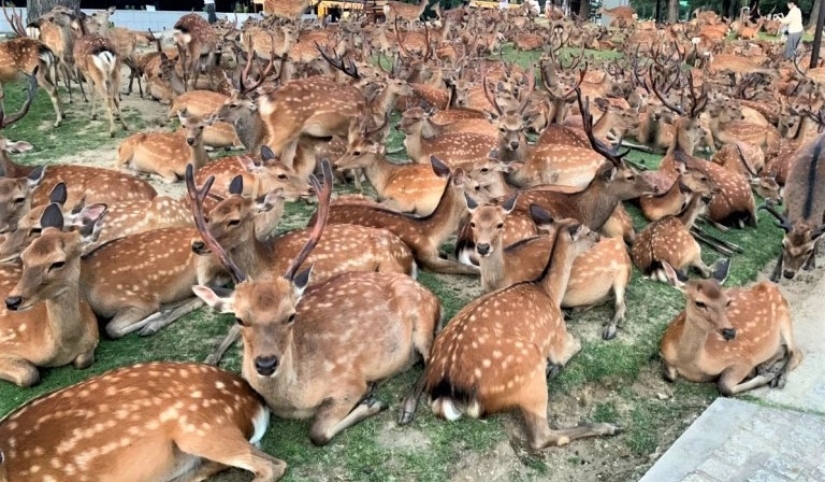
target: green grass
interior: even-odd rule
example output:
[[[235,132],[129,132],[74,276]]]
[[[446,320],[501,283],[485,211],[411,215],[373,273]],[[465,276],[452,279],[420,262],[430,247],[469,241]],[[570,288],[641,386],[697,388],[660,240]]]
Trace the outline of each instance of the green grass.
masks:
[[[702,410],[717,395],[713,385],[665,384],[659,377],[658,344],[665,326],[684,305],[680,294],[670,287],[645,279],[635,272],[627,294],[627,320],[617,339],[605,343],[600,337],[602,324],[612,315],[612,306],[600,307],[572,317],[568,326],[582,341],[583,349],[550,385],[551,416],[571,425],[583,421],[614,422],[626,429],[618,437],[596,441],[577,442],[573,447],[529,455],[517,448],[518,473],[513,480],[546,480],[562,468],[576,480],[633,481],[649,462],[649,455],[675,438],[692,415]],[[497,416],[483,421],[463,420],[454,424],[434,419],[426,406],[420,406],[416,422],[401,429],[394,424],[401,401],[421,372],[420,366],[393,379],[379,389],[378,396],[390,404],[390,411],[347,430],[325,448],[314,448],[308,440],[309,421],[274,420],[263,442],[264,450],[288,462],[287,481],[335,480],[383,481],[446,480],[467,460],[484,460],[493,448],[511,438],[515,417]],[[232,323],[232,318],[203,311],[191,314],[152,337],[129,336],[117,342],[102,340],[94,366],[84,372],[69,368],[42,370],[43,382],[37,387],[25,390],[0,382],[0,417],[32,398],[118,366],[149,360],[203,360]],[[40,92],[28,117],[3,133],[7,138],[32,142],[36,150],[19,158],[25,162],[59,162],[62,157],[86,150],[112,147],[119,139],[109,140],[105,120],[89,121],[86,103],[66,107],[67,117],[63,127],[52,129],[53,113],[47,97]],[[746,254],[734,257],[729,285],[742,285],[754,279],[767,262],[778,254],[780,233],[762,214],[758,228],[720,233],[709,227],[710,232],[745,247]],[[440,298],[447,320],[473,298],[465,288],[477,285],[477,280],[424,273],[418,279]],[[305,225],[314,208],[296,203],[288,206],[281,229],[290,229]],[[617,467],[596,468],[593,454],[603,447],[619,459]],[[6,86],[6,107],[13,112],[22,101],[21,86]],[[526,67],[537,60],[538,53],[517,53],[507,47],[504,56]],[[240,366],[239,350],[230,350],[221,366],[236,372]],[[661,156],[633,153],[630,158],[654,169]],[[127,111],[127,122],[138,129],[146,124],[134,112]],[[393,130],[389,150],[401,146],[401,135]],[[630,208],[639,229],[645,224],[636,208]],[[710,263],[717,255],[705,247],[705,256]],[[233,475],[219,480],[240,480]]]

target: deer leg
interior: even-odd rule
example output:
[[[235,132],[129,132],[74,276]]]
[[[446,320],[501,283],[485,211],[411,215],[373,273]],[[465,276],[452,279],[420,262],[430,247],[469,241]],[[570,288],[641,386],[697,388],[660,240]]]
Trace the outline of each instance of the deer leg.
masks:
[[[311,441],[318,446],[327,444],[335,435],[367,418],[371,417],[386,409],[387,405],[369,394],[354,405],[346,401],[357,399],[368,390],[363,381],[357,382],[349,381],[349,387],[344,380],[346,392],[337,394],[333,397],[327,398],[318,409],[310,434]]]
[[[779,282],[781,277],[783,266],[783,253],[780,253],[777,262],[773,271],[771,275],[770,280],[775,283]]]
[[[228,469],[228,466],[216,462],[208,461],[203,461],[199,469],[195,472],[181,478],[174,480],[177,482],[205,482],[215,475]]]
[[[89,99],[87,95],[83,86],[84,76],[75,66],[74,71],[74,78],[79,87],[81,93],[83,97],[85,102],[89,102]],[[93,92],[90,91],[90,95],[94,96]]]
[[[182,452],[207,460],[215,464],[247,470],[255,474],[254,482],[272,482],[280,478],[286,470],[286,463],[263,452],[244,438],[240,431],[234,428],[223,427],[219,424],[213,424],[214,430],[202,437],[182,433],[174,438],[174,442]],[[215,443],[218,439],[221,443]]]
[[[230,329],[226,337],[221,342],[214,352],[207,357],[204,362],[206,364],[216,366],[222,358],[225,353],[240,337],[240,327],[235,323]]]
[[[95,357],[95,350],[94,348],[88,352],[82,354],[77,357],[73,362],[73,366],[77,369],[85,369],[90,367],[94,363]]]
[[[735,395],[764,386],[770,383],[776,378],[777,374],[767,372],[760,374],[745,382],[740,382],[749,375],[751,371],[751,367],[744,365],[736,365],[725,370],[720,377],[718,387],[721,393],[726,396],[731,396]]]
[[[478,267],[465,265],[452,260],[442,259],[439,257],[437,252],[428,254],[425,259],[424,257],[417,259],[422,268],[441,274],[449,274],[472,275],[476,276],[480,275],[480,271]]]
[[[144,319],[151,314],[157,311],[159,307],[148,304],[142,306],[131,306],[123,308],[110,320],[105,329],[109,336],[114,339],[120,338],[140,328],[137,323]]]
[[[139,333],[141,337],[155,334],[161,329],[189,313],[203,306],[204,302],[196,297],[194,297],[174,303],[171,308],[169,307],[165,310],[152,315],[137,323],[142,327]]]
[[[415,418],[418,403],[424,387],[426,379],[424,374],[422,373],[411,391],[404,400],[401,413],[398,420],[399,425],[405,425],[411,423]]]
[[[744,249],[737,245],[721,239],[711,234],[697,226],[694,226],[692,230],[694,234],[698,234],[707,239],[706,243],[710,244],[711,241],[720,245],[730,250],[740,253],[744,253]]]
[[[0,380],[5,380],[13,383],[21,387],[30,387],[36,385],[40,380],[39,370],[27,360],[22,358],[10,355],[0,355]]]
[[[708,239],[705,235],[698,232],[691,232],[695,239],[703,243],[712,249],[723,255],[728,257],[732,257],[735,253],[735,252],[725,247],[718,244],[714,241]]]
[[[59,127],[62,121],[63,117],[58,95],[57,88],[48,77],[48,72],[43,69],[38,69],[36,76],[39,85],[43,87],[46,91],[52,103],[55,112],[56,118],[54,125],[54,127]]]
[[[613,291],[615,299],[615,312],[613,317],[603,331],[603,340],[610,340],[616,337],[618,325],[624,321],[626,310],[625,299],[624,299],[627,282],[620,282],[618,281],[614,283]]]

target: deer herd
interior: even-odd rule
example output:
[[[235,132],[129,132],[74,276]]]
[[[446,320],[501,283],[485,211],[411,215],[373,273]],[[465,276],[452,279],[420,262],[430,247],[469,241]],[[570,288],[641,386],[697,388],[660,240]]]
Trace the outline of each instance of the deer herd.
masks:
[[[185,14],[169,32],[135,32],[109,25],[114,8],[89,14],[59,6],[26,26],[19,15],[3,10],[17,37],[0,43],[0,83],[24,82],[27,96],[18,113],[0,112],[0,130],[27,116],[38,87],[48,92],[59,127],[64,115],[63,101],[91,95],[93,119],[98,101],[107,113],[110,136],[129,128],[120,101],[138,81],[139,96],[167,105],[181,128],[127,133],[109,169],[78,165],[26,166],[10,156],[33,149],[27,142],[0,137],[0,283],[5,289],[5,309],[0,314],[0,379],[26,390],[59,366],[90,367],[101,338],[117,339],[133,332],[148,335],[205,305],[236,320],[205,364],[156,362],[123,367],[31,401],[0,420],[0,481],[201,481],[231,466],[254,473],[256,482],[273,481],[285,474],[286,463],[258,449],[271,417],[313,419],[308,437],[316,446],[390,407],[375,396],[376,386],[422,362],[424,369],[396,411],[399,424],[412,424],[422,395],[435,415],[450,420],[516,411],[523,419],[528,447],[534,450],[620,433],[619,426],[605,422],[552,430],[548,421],[548,382],[583,349],[566,325],[569,312],[612,303],[613,312],[601,332],[605,344],[622,335],[623,322],[645,323],[624,305],[633,270],[684,292],[685,308],[665,329],[659,349],[665,379],[717,383],[721,394],[734,395],[761,386],[782,387],[803,356],[795,342],[790,307],[777,284],[813,267],[825,227],[825,134],[825,90],[804,57],[783,62],[781,45],[756,39],[769,22],[728,21],[711,12],[696,12],[688,23],[660,27],[617,8],[610,28],[565,19],[554,9],[539,21],[528,7],[509,11],[435,8],[436,19],[422,19],[427,3],[387,2],[385,23],[356,13],[336,24],[298,20],[306,1],[267,2],[264,18],[209,24],[200,14]],[[762,210],[775,217],[784,234],[771,280],[736,289],[722,286],[742,248],[708,230],[754,230]],[[440,297],[416,280],[419,269],[454,276],[463,285],[480,284],[483,293],[446,321]],[[308,227],[273,235],[292,202],[318,205]],[[240,375],[214,367],[239,337],[244,345]],[[662,156],[655,169],[627,160],[623,145]],[[159,195],[148,179],[187,186],[183,198]],[[505,61],[503,51],[541,51],[528,66]],[[409,161],[392,160],[387,140],[396,129]],[[334,185],[352,184],[361,194],[332,195]],[[128,67],[128,92],[121,92],[122,66]],[[710,263],[703,246],[722,255]]]

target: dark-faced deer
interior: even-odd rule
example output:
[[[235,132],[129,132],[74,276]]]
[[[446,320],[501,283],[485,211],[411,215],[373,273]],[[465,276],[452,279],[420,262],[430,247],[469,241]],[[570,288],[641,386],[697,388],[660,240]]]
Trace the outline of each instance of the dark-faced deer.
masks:
[[[324,188],[313,176],[311,180],[320,198],[316,224],[304,245],[283,276],[257,281],[250,279],[237,267],[200,219],[198,225],[204,242],[226,265],[236,281],[235,291],[228,297],[220,297],[207,287],[194,287],[195,293],[219,312],[234,313],[244,339],[243,374],[257,392],[261,394],[276,415],[288,418],[315,418],[309,435],[313,443],[322,446],[343,430],[385,409],[386,405],[371,395],[373,385],[406,369],[418,354],[427,360],[440,316],[440,304],[433,294],[405,275],[393,273],[343,273],[307,289],[312,269],[299,270],[321,238],[328,218],[332,181],[329,163],[324,164]],[[419,384],[405,403],[403,417],[413,412],[420,392]],[[190,182],[190,194],[195,200],[204,197],[206,189],[197,191]]]
[[[81,231],[63,232],[64,220],[59,206],[52,204],[44,213],[41,219],[43,233],[21,255],[23,268],[16,283],[5,298],[5,309],[0,318],[0,328],[2,351],[0,358],[0,378],[25,387],[34,385],[40,380],[39,367],[57,367],[71,364],[80,369],[89,367],[94,362],[94,354],[99,338],[96,318],[80,291],[81,259],[85,246],[96,240],[105,210],[104,205]],[[4,273],[4,284],[8,286],[15,277]]]
[[[802,359],[802,355],[795,343],[792,320],[788,303],[775,284],[763,281],[748,288],[725,289],[721,285],[727,275],[727,265],[720,266],[710,280],[687,281],[666,264],[667,280],[685,293],[686,309],[669,324],[661,342],[660,349],[664,364],[664,378],[673,382],[680,376],[692,382],[716,382],[721,393],[729,397],[762,386],[783,387],[789,372],[798,366]]]
[[[540,276],[534,281],[516,284],[483,296],[462,309],[436,338],[425,374],[424,390],[429,396],[433,414],[453,421],[465,415],[476,418],[504,411],[518,410],[525,424],[529,447],[534,450],[563,445],[580,438],[616,434],[619,428],[609,424],[589,424],[569,429],[551,430],[547,418],[548,391],[546,375],[551,369],[563,367],[581,348],[580,342],[567,331],[560,305],[566,289],[574,259],[596,243],[598,236],[585,226],[572,222],[563,222],[557,229],[550,259]]]
[[[0,480],[25,482],[67,480],[78,477],[94,480],[117,480],[121,482],[196,480],[204,480],[230,467],[236,467],[254,473],[254,482],[273,482],[283,475],[287,464],[264,453],[257,446],[267,430],[270,413],[260,398],[240,376],[212,367],[187,363],[154,362],[117,369],[36,399],[22,406],[0,421]]]

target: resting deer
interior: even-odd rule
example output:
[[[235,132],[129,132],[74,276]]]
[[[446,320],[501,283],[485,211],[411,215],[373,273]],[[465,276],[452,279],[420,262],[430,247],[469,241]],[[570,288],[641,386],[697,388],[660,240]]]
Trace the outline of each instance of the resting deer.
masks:
[[[185,110],[178,113],[181,124],[185,130],[185,135],[174,133],[155,132],[149,133],[137,133],[124,140],[118,148],[117,167],[128,167],[136,171],[158,174],[167,183],[173,183],[184,176],[187,165],[192,164],[196,170],[206,165],[209,159],[203,144],[203,132],[206,125],[202,118],[189,114]]]
[[[580,438],[616,434],[619,428],[609,424],[590,424],[564,430],[550,430],[547,418],[548,391],[546,375],[551,369],[563,367],[581,348],[580,342],[567,331],[560,305],[567,286],[574,259],[595,245],[598,236],[585,226],[571,222],[564,222],[557,226],[554,245],[548,263],[539,277],[533,281],[520,283],[495,291],[475,300],[456,314],[436,338],[425,374],[424,390],[429,396],[433,414],[453,421],[465,415],[476,418],[503,411],[518,410],[525,424],[529,446],[534,450],[563,445]]]
[[[516,196],[512,196],[500,205],[480,205],[468,195],[467,206],[471,214],[469,223],[481,273],[481,284],[486,293],[517,283],[534,280],[540,276],[552,248],[555,232],[548,236],[536,236],[505,247],[502,234],[505,220],[515,206]],[[606,339],[615,338],[618,324],[624,320],[625,310],[624,293],[630,279],[632,264],[623,240],[619,238],[602,238],[595,246],[575,259],[568,284],[561,304],[561,308],[587,308],[601,304],[613,294],[615,301],[615,314],[605,328],[602,336]],[[533,208],[531,214],[539,229],[558,227],[552,220],[541,218],[542,210]]]
[[[490,151],[497,146],[497,138],[486,135],[470,132],[457,132],[449,131],[443,134],[429,138],[424,137],[423,132],[426,114],[422,109],[413,109],[404,113],[398,128],[405,133],[404,145],[407,153],[414,162],[426,165],[432,156],[438,157],[452,167],[464,167],[471,168],[480,159],[485,159]]]
[[[373,385],[406,369],[419,354],[427,361],[440,314],[440,307],[437,297],[404,274],[351,272],[335,276],[308,288],[312,268],[300,269],[321,238],[328,218],[332,181],[329,165],[325,162],[323,189],[314,176],[310,179],[318,193],[319,205],[315,225],[308,239],[283,276],[257,281],[247,278],[206,228],[198,212],[196,216],[203,241],[225,264],[235,280],[235,290],[230,297],[220,297],[207,287],[197,286],[192,290],[218,312],[234,313],[244,339],[242,373],[278,417],[301,419],[314,417],[309,439],[316,445],[326,444],[341,431],[385,409],[386,405],[372,396]],[[417,386],[405,403],[404,412],[414,412],[420,390]],[[193,182],[188,182],[192,199],[204,199],[207,189],[195,191]]]
[[[5,310],[0,317],[0,354],[0,378],[24,387],[32,386],[40,380],[39,367],[57,367],[72,364],[80,370],[92,365],[99,338],[97,320],[89,305],[80,293],[81,256],[85,247],[96,240],[105,210],[104,205],[80,232],[63,232],[64,220],[59,206],[51,205],[43,214],[40,222],[44,233],[21,254],[22,271],[2,272],[2,283],[8,287],[16,282],[5,299]]]
[[[424,13],[429,3],[429,0],[420,0],[417,5],[398,1],[390,0],[383,7],[384,14],[388,23],[394,23],[398,19],[407,21],[410,25],[419,20],[420,16]]]
[[[429,216],[417,217],[400,213],[369,204],[359,203],[340,203],[332,206],[330,216],[330,224],[352,224],[389,230],[398,236],[412,251],[416,261],[425,269],[446,274],[478,274],[477,269],[450,260],[440,259],[438,250],[439,246],[456,230],[458,223],[466,208],[463,198],[465,174],[460,168],[453,171],[434,156],[431,160],[433,170],[438,177],[445,178],[447,182],[437,206]]]
[[[116,369],[36,399],[22,406],[0,421],[0,481],[69,480],[78,476],[78,470],[89,480],[115,480],[122,482],[193,480],[203,480],[230,467],[246,470],[255,474],[254,482],[273,482],[282,476],[287,466],[284,462],[262,452],[257,446],[267,430],[270,413],[258,394],[239,376],[216,368],[188,363],[154,362]],[[92,430],[90,422],[101,429],[93,438],[80,435],[85,430]]]
[[[644,215],[649,221],[656,221],[667,216],[676,215],[682,212],[694,193],[699,192],[709,192],[712,183],[707,175],[702,171],[688,168],[677,160],[676,167],[678,175],[669,188],[660,194],[653,196],[644,196],[639,199],[639,204]]]
[[[797,152],[796,159],[792,162],[785,187],[785,211],[782,215],[774,208],[772,203],[766,202],[765,208],[777,218],[779,227],[785,231],[782,243],[782,251],[770,279],[777,283],[782,275],[787,279],[793,279],[800,269],[813,270],[820,240],[825,231],[825,191],[822,186],[825,179],[825,164],[823,150],[825,146],[825,134],[822,134],[804,146]]]
[[[243,187],[243,195],[255,198],[280,188],[288,198],[295,198],[311,195],[311,187],[307,181],[281,162],[267,146],[263,146],[260,150],[260,159],[248,155],[234,156],[222,158],[213,161],[197,171],[195,175],[196,183],[200,185],[204,184],[207,178],[214,176],[218,185],[230,186],[232,180],[237,176],[241,176]],[[212,192],[222,197],[228,197],[228,189],[216,189]]]
[[[660,345],[665,380],[674,381],[680,376],[692,382],[705,382],[716,381],[720,392],[727,397],[769,384],[773,387],[784,387],[788,373],[801,363],[802,355],[795,343],[792,321],[788,303],[776,285],[768,282],[757,283],[748,288],[726,289],[722,287],[729,266],[725,264],[713,274],[712,279],[687,281],[666,264],[667,280],[685,293],[686,309],[668,325]]]

